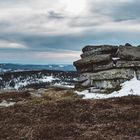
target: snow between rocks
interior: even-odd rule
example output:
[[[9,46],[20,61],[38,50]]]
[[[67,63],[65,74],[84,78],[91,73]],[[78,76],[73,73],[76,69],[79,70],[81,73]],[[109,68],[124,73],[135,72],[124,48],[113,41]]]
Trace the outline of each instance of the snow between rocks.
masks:
[[[122,84],[121,85],[122,89],[121,87],[121,90],[117,91],[112,92],[114,93],[108,94],[93,93],[89,93],[89,91],[87,90],[85,90],[81,92],[76,91],[77,94],[80,95],[84,95],[83,99],[104,99],[116,97],[121,97],[131,95],[136,95],[140,96],[140,81],[136,79],[138,78],[135,77],[129,81],[127,81]]]

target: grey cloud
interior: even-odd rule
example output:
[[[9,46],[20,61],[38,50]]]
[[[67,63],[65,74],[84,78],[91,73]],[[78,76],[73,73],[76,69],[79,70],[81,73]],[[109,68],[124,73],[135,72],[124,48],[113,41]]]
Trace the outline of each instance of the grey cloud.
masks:
[[[0,26],[1,30],[3,28],[7,28],[11,25],[9,23],[4,21],[0,21]]]
[[[115,1],[103,3],[102,1],[102,3],[98,3],[98,5],[96,6],[94,6],[94,1],[91,6],[91,11],[93,14],[96,13],[101,16],[106,16],[112,18],[115,22],[120,21],[130,20],[139,19],[140,7],[139,9],[140,5],[140,1],[139,0],[135,0],[131,1],[128,0],[128,3],[127,1],[123,2]]]
[[[48,4],[44,9],[40,8],[42,6],[41,3],[46,0],[29,0],[31,6],[33,4],[34,8],[33,11],[29,9],[32,7],[27,4],[27,0],[3,0],[4,2],[0,0],[0,4],[3,3],[8,4],[7,7],[15,6],[15,10],[14,13],[11,9],[11,13],[1,13],[2,19],[0,16],[0,30],[1,28],[0,37],[0,41],[8,41],[15,42],[24,46],[27,46],[28,49],[8,48],[0,48],[0,52],[3,57],[0,56],[1,60],[5,57],[11,57],[12,62],[12,57],[16,54],[23,54],[23,56],[17,55],[17,61],[21,61],[24,57],[28,56],[29,61],[33,62],[34,60],[39,62],[41,59],[34,58],[30,55],[37,54],[41,54],[40,55],[44,52],[53,53],[51,52],[57,53],[64,52],[80,51],[85,45],[90,44],[124,44],[127,42],[136,45],[140,44],[139,39],[140,34],[140,30],[139,25],[134,31],[127,28],[135,24],[139,24],[140,18],[139,19],[140,12],[139,8],[140,6],[140,2],[137,0],[121,2],[112,0],[106,0],[109,2],[104,2],[104,0],[95,0],[89,5],[90,9],[85,9],[90,11],[83,15],[70,15],[62,10],[53,8],[51,9]],[[26,9],[26,5],[28,8],[25,14],[21,12],[17,13],[20,9],[14,5],[18,2],[22,5],[23,4],[22,10]],[[39,10],[36,2],[40,3]],[[14,61],[16,61],[16,57],[14,57]],[[122,21],[123,25],[124,29],[122,27]],[[24,61],[28,61],[27,59]]]
[[[17,42],[29,47],[29,49],[24,51],[37,51],[39,52],[46,51],[50,52],[51,51],[68,50],[73,50],[77,51],[81,50],[81,48],[88,44],[122,44],[126,42],[132,42],[132,44],[139,44],[138,39],[138,35],[139,37],[140,33],[131,33],[131,37],[129,34],[129,32],[113,31],[104,31],[100,32],[92,30],[87,30],[81,34],[63,35],[65,36],[60,35],[56,36],[43,36],[23,34],[11,34],[7,35],[6,33],[5,38],[3,34],[3,40],[8,40],[17,41]]]
[[[140,13],[140,7],[139,9],[140,5],[140,1],[136,0],[132,1],[134,2],[129,3],[125,3],[121,5],[115,7],[113,11],[112,9],[112,13],[111,16],[112,16],[114,20],[122,21],[127,20],[131,20],[140,19],[139,15]]]
[[[90,6],[90,13],[88,16],[84,17],[76,17],[72,19],[71,20],[69,24],[70,26],[75,27],[84,27],[82,28],[89,27],[98,27],[110,22],[118,23],[120,22],[124,22],[126,21],[131,22],[131,21],[134,23],[139,24],[140,18],[140,1],[138,0],[132,0],[134,1],[127,0],[120,2],[122,1],[113,1],[109,0],[105,2],[103,1],[91,1]]]
[[[51,19],[64,19],[65,17],[61,14],[54,11],[49,11],[48,14],[48,18]]]
[[[90,27],[94,27],[102,25],[105,21],[106,22],[107,19],[104,17],[99,16],[95,15],[90,15],[87,17],[78,17],[72,18],[70,22],[69,21],[69,26],[72,27],[81,27],[85,28],[88,27],[86,28]]]

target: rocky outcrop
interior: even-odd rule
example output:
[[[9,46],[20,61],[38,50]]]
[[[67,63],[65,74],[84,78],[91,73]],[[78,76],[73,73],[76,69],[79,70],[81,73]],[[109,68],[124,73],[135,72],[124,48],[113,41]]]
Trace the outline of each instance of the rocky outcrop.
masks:
[[[79,73],[80,73],[79,81],[79,85],[83,87],[88,87],[105,88],[105,89],[118,87],[124,81],[132,79],[135,75],[136,73],[136,77],[140,80],[140,47],[132,46],[132,45],[128,43],[123,46],[102,45],[98,46],[87,46],[82,49],[83,53],[80,60],[74,62],[74,65]]]

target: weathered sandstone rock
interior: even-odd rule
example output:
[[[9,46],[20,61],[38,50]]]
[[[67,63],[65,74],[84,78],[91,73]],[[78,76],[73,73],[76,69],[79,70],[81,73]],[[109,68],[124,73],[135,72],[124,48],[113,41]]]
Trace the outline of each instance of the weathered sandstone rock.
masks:
[[[115,89],[119,87],[121,83],[125,82],[125,80],[123,79],[118,79],[114,80],[103,80],[93,81],[92,86],[93,86],[100,89]]]
[[[140,61],[140,47],[129,47],[131,46],[127,47],[126,46],[124,47],[119,47],[119,49],[118,58],[119,56],[121,60],[134,61]]]
[[[137,79],[140,80],[140,70],[137,70],[136,73]]]
[[[92,55],[88,57],[82,59],[75,62],[74,61],[74,65],[78,66],[82,66],[96,64],[105,62],[109,62],[111,60],[111,56],[108,54],[103,54],[101,55],[96,55],[94,56]]]
[[[114,65],[113,61],[110,61],[106,63],[104,62],[105,63],[101,63],[90,65],[84,65],[81,67],[77,67],[77,71],[81,73],[90,72],[96,72],[106,70],[117,68],[120,68],[118,69],[123,68],[134,68],[134,69],[138,67],[140,67],[140,61],[122,61],[118,60],[115,66]]]
[[[140,80],[140,47],[135,47],[128,43],[127,43],[123,46],[117,46],[107,45],[93,46],[91,45],[87,46],[82,49],[83,53],[81,56],[81,59],[75,62],[74,63],[75,66],[77,70],[80,74],[79,80],[79,84],[83,87],[91,87],[95,86],[97,88],[115,88],[120,85],[124,81],[132,79],[136,73],[136,77]]]
[[[124,79],[129,80],[133,78],[134,76],[134,70],[132,69],[110,69],[112,70],[100,71],[102,72],[93,73],[91,76],[91,80],[96,80],[94,81],[99,80],[107,80],[120,79]]]
[[[117,46],[111,47],[113,46],[104,45],[102,46],[85,46],[87,47],[83,48],[83,52],[84,52],[81,56],[81,58],[89,57],[91,55],[98,55],[105,54],[109,54],[113,56],[116,54],[118,47]],[[85,51],[86,49],[90,51]]]

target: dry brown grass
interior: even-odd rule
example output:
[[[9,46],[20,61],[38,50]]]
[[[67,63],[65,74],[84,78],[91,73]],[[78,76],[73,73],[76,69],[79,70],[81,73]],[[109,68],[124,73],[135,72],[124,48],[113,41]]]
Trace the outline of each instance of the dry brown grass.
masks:
[[[139,140],[140,138],[140,97],[136,96],[129,96],[127,97],[119,98],[104,100],[92,100],[72,99],[50,100],[52,101],[47,100],[42,105],[40,98],[40,103],[35,103],[31,105],[27,104],[17,105],[7,108],[0,108],[0,140]],[[42,101],[45,101],[43,98]]]
[[[15,91],[11,92],[8,92],[0,93],[0,102],[4,100],[8,101],[12,101],[16,102],[25,100],[30,99],[31,99],[31,96],[29,92],[27,91],[17,92],[19,91]]]
[[[78,95],[74,92],[75,91],[71,89],[69,90],[64,90],[57,88],[51,88],[53,89],[46,90],[44,94],[43,93],[43,98],[51,98],[53,100],[58,100],[69,99],[73,99],[79,98],[83,97]]]

